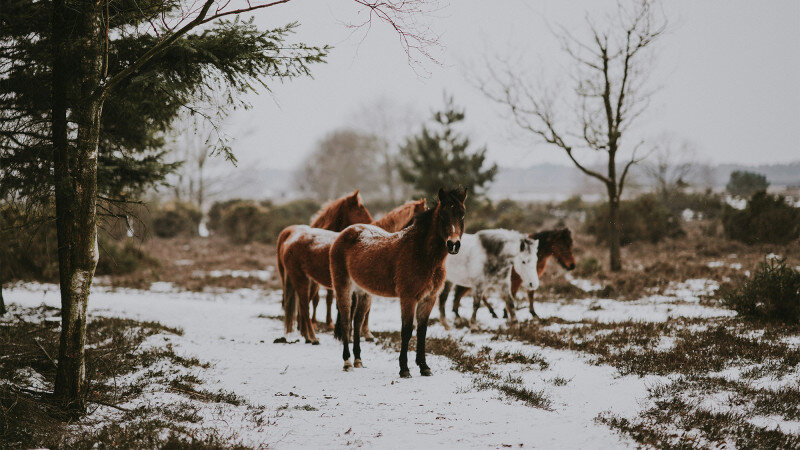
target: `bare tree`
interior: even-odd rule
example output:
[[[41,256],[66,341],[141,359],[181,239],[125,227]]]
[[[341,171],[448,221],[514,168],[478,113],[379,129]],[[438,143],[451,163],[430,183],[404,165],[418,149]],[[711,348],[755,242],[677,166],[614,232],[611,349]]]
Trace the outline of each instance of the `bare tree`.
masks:
[[[175,198],[192,203],[203,212],[207,199],[214,193],[209,191],[213,180],[208,173],[215,161],[222,161],[221,157],[215,160],[215,150],[218,146],[215,142],[225,138],[220,136],[219,125],[199,114],[188,114],[180,119],[174,126],[169,138],[173,161],[183,163],[170,181]]]
[[[296,174],[296,183],[301,190],[311,194],[320,201],[328,200],[355,189],[360,189],[366,192],[375,192],[381,183],[382,169],[380,158],[380,142],[375,136],[358,132],[350,129],[340,129],[332,132],[319,141],[315,149],[307,158]]]
[[[650,161],[644,165],[644,170],[652,181],[658,193],[664,201],[668,201],[671,194],[688,185],[688,181],[693,175],[696,169],[694,158],[695,151],[693,146],[689,141],[679,140],[672,136],[665,135],[658,139],[653,149]]]
[[[376,139],[379,154],[382,173],[381,186],[389,200],[396,202],[410,193],[400,178],[398,172],[397,156],[401,143],[421,121],[411,105],[397,103],[386,97],[381,97],[363,105],[354,113],[352,122],[355,129],[373,135]]]
[[[289,3],[290,0],[232,2],[227,0],[180,1],[180,13],[174,16],[155,7],[150,13],[149,27],[138,28],[133,32],[153,34],[153,44],[137,58],[113,73],[109,73],[109,2],[82,0],[70,1],[54,0],[52,7],[52,27],[51,42],[53,54],[52,87],[52,107],[53,167],[58,238],[62,325],[54,396],[68,409],[84,410],[86,388],[85,363],[86,315],[90,290],[99,255],[97,240],[98,166],[98,151],[104,102],[110,92],[136,73],[150,61],[193,30],[220,19],[231,19],[241,14]],[[436,40],[415,18],[423,14],[433,1],[421,0],[353,0],[368,13],[362,25],[368,28],[374,18],[391,26],[397,33],[410,59],[417,55],[427,56],[425,48]],[[70,104],[67,94],[70,83],[76,83],[79,94],[77,99]],[[307,57],[320,59],[306,48],[282,49],[285,52],[312,53]],[[304,66],[285,68],[290,74],[307,71]],[[71,80],[73,72],[79,74],[76,80]],[[69,145],[71,136],[75,136],[74,145]],[[80,14],[67,14],[76,9]]]
[[[648,74],[652,66],[653,45],[666,30],[667,20],[650,0],[640,0],[633,4],[621,1],[614,12],[603,19],[602,25],[592,17],[587,16],[589,39],[580,39],[563,26],[554,32],[564,53],[574,68],[572,98],[567,98],[557,89],[537,89],[519,75],[508,61],[502,71],[489,64],[489,76],[478,83],[481,90],[491,99],[506,107],[518,126],[546,143],[563,150],[575,166],[587,175],[601,181],[606,188],[608,207],[610,267],[613,271],[621,270],[620,231],[618,220],[620,200],[631,165],[639,161],[637,151],[641,145],[626,143],[623,138],[648,106],[652,91],[647,89]],[[603,154],[605,159],[605,170],[594,170],[577,158],[584,149]],[[630,152],[630,158],[620,164],[618,158],[622,152]]]

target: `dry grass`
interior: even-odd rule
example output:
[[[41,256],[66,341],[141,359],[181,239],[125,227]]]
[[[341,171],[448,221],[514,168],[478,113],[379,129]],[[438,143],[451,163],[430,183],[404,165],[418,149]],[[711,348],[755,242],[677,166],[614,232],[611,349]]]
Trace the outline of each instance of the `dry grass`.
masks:
[[[54,358],[57,354],[59,322],[57,309],[47,307],[23,308],[11,306],[0,327],[0,448],[229,448],[236,445],[236,438],[218,436],[214,431],[197,432],[191,425],[199,423],[201,419],[196,401],[240,405],[245,401],[231,393],[223,391],[213,392],[200,387],[201,379],[190,371],[210,367],[197,359],[176,354],[170,344],[144,346],[144,341],[156,335],[181,335],[181,330],[167,327],[157,323],[105,317],[90,317],[87,327],[88,420],[92,420],[92,413],[102,406],[115,408],[121,415],[94,427],[72,426],[79,417],[63,413],[51,396],[55,374]],[[147,404],[131,409],[120,406],[149,391],[165,389],[186,399],[165,407],[152,406]],[[258,409],[250,404],[248,409]]]
[[[266,270],[270,267],[274,268],[276,263],[275,246],[256,242],[243,245],[234,244],[222,237],[214,236],[207,238],[178,238],[168,239],[154,238],[137,244],[141,250],[160,263],[158,267],[149,267],[124,275],[99,277],[99,283],[120,287],[129,287],[147,290],[153,282],[161,281],[170,282],[181,288],[192,291],[201,291],[207,288],[232,289],[256,287],[267,289],[279,289],[281,285],[275,269],[273,278],[266,281],[256,277],[210,276],[209,272],[217,270],[222,271],[238,270],[247,271]]]

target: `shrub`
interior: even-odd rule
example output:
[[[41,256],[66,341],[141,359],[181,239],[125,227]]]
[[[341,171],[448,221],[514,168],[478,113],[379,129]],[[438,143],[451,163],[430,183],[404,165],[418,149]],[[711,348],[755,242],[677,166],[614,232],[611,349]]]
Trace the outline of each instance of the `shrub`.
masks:
[[[194,236],[198,234],[198,227],[202,217],[202,212],[194,206],[184,203],[176,202],[165,205],[157,210],[153,215],[153,231],[156,236],[167,238],[175,237],[180,235],[187,236]]]
[[[135,246],[131,241],[127,241],[124,245],[120,245],[101,234],[99,237],[99,243],[100,255],[96,271],[96,275],[118,275],[131,273],[145,266],[158,265],[156,261],[140,249]]]
[[[523,232],[533,232],[544,224],[545,219],[555,217],[549,212],[547,204],[533,204],[518,202],[513,200],[505,199],[494,204],[490,202],[475,204],[472,209],[467,209],[467,218],[465,222],[467,227],[467,232],[473,233],[482,229],[493,228],[504,228],[516,230]]]
[[[580,260],[576,265],[574,270],[574,274],[580,277],[590,276],[599,272],[602,267],[600,262],[597,258],[593,257],[588,257]]]
[[[6,281],[20,279],[46,281],[58,281],[57,231],[54,219],[54,207],[45,207],[35,210],[21,209],[13,205],[5,204],[0,204],[0,281]]]
[[[223,201],[214,202],[210,208],[208,214],[208,221],[207,225],[209,230],[219,232],[223,229],[221,227],[222,223],[221,220],[223,212],[232,205],[239,203],[246,202],[246,200],[238,199],[232,199]]]
[[[797,323],[800,319],[800,273],[785,264],[785,260],[773,259],[762,263],[752,278],[747,280],[739,286],[724,289],[722,295],[723,302],[727,307],[736,311],[743,317],[760,320],[788,323]]]
[[[684,235],[679,215],[668,208],[652,194],[645,194],[633,200],[628,200],[620,202],[619,217],[619,226],[621,230],[621,245],[628,245],[637,241],[644,241],[655,243],[669,237],[678,237]],[[606,242],[608,238],[608,206],[604,204],[596,207],[592,210],[587,222],[586,230],[600,242]]]
[[[721,196],[710,191],[699,193],[688,193],[679,191],[677,192],[672,192],[664,202],[664,205],[668,208],[675,214],[680,215],[684,210],[689,209],[696,213],[700,213],[704,219],[714,219],[721,216],[725,203]]]
[[[244,201],[234,204],[222,211],[221,220],[221,232],[234,242],[239,244],[248,243],[259,239],[261,234],[265,232],[269,222],[269,216],[268,209],[253,202]]]
[[[726,236],[732,239],[751,244],[761,243],[778,244],[786,244],[800,237],[800,209],[789,205],[783,196],[774,196],[762,191],[753,195],[743,210],[737,210],[729,206],[726,207],[723,216],[723,225]]]
[[[209,228],[227,237],[236,243],[242,244],[256,241],[270,243],[274,243],[281,230],[288,226],[298,224],[308,224],[312,215],[321,207],[318,202],[306,199],[300,199],[283,204],[275,205],[269,201],[256,202],[247,200],[236,200],[214,203],[209,213]]]

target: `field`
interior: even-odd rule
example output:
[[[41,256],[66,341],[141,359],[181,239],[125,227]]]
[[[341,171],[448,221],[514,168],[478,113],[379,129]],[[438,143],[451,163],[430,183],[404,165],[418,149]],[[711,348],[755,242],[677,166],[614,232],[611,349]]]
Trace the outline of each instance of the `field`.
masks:
[[[800,441],[800,327],[758,324],[742,320],[719,303],[720,288],[743,278],[769,255],[786,257],[791,266],[800,264],[797,243],[780,249],[746,246],[703,236],[700,224],[689,224],[687,237],[626,247],[625,259],[631,270],[612,275],[586,262],[594,258],[604,262],[604,250],[579,234],[576,239],[577,269],[569,274],[551,262],[536,298],[539,318],[531,320],[526,304],[518,303],[520,323],[510,327],[481,308],[477,331],[463,325],[449,332],[436,323],[429,329],[429,360],[434,377],[398,378],[399,306],[395,299],[375,299],[370,324],[378,340],[363,347],[365,368],[351,373],[341,372],[341,347],[328,330],[320,330],[320,347],[303,344],[299,336],[289,336],[289,344],[272,343],[283,335],[279,285],[274,275],[274,248],[265,244],[234,245],[221,238],[152,239],[141,245],[158,263],[128,275],[99,278],[90,303],[89,369],[93,412],[72,425],[42,418],[35,394],[52,389],[59,297],[56,285],[22,282],[5,290],[11,313],[3,319],[4,378],[15,383],[4,386],[0,434],[7,443],[90,446],[99,441],[121,446],[184,445],[266,447],[321,447],[422,445],[480,447],[604,448],[621,446],[692,447],[798,447]],[[33,427],[14,427],[14,420],[27,421],[25,413],[44,421]],[[462,301],[462,316],[469,315],[471,300]]]

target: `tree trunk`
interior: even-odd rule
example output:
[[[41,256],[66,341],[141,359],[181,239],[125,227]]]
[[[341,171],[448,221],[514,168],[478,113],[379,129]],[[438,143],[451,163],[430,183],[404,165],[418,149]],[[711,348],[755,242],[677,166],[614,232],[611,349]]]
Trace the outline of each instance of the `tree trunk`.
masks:
[[[102,4],[91,0],[80,3],[81,13],[68,29],[64,21],[64,0],[54,0],[53,23],[54,58],[53,75],[53,131],[56,214],[58,243],[62,325],[54,395],[66,410],[84,411],[86,390],[85,367],[86,314],[90,288],[98,258],[96,215],[98,143],[103,98],[100,94],[103,49]],[[66,91],[70,82],[77,84],[79,89],[78,95],[71,107],[71,120],[77,125],[77,138],[73,146],[67,140]],[[64,69],[70,64],[76,64],[78,76],[70,81]]]
[[[6,311],[6,309],[3,296],[3,291],[2,284],[0,281],[0,316],[5,315]]]
[[[609,192],[609,209],[608,213],[609,221],[608,237],[609,241],[609,247],[610,267],[612,271],[619,271],[622,269],[621,258],[621,235],[619,223],[619,199],[615,193]]]

